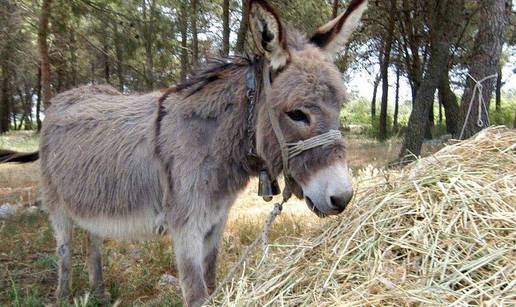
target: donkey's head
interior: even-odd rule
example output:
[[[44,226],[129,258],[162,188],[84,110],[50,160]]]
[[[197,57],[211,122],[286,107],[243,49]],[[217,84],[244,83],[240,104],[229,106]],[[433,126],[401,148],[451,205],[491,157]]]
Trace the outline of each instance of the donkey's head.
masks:
[[[272,174],[276,175],[282,170],[282,157],[277,132],[273,128],[273,121],[277,122],[286,143],[292,143],[312,138],[332,130],[339,130],[339,116],[345,94],[345,89],[338,69],[332,62],[333,56],[343,47],[358,23],[367,4],[367,0],[353,0],[347,10],[335,19],[319,28],[317,32],[310,37],[299,34],[299,32],[284,25],[275,11],[265,0],[250,0],[249,23],[257,54],[265,59],[265,71],[270,71],[271,83],[265,82],[266,94],[266,102],[261,105],[257,120],[257,150],[259,155],[265,159]],[[341,213],[352,198],[353,192],[347,168],[344,140],[340,139],[331,143],[304,151],[300,154],[288,160],[288,173],[291,178],[290,185],[294,194],[305,199],[308,206],[317,214],[321,216]],[[270,79],[265,75],[264,80]]]

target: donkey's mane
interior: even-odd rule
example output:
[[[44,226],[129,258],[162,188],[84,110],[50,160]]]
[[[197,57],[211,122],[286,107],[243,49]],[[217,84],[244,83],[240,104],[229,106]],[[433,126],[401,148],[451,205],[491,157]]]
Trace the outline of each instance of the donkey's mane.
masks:
[[[208,59],[206,64],[191,74],[188,79],[173,86],[167,89],[160,100],[164,100],[172,93],[183,93],[185,97],[191,96],[199,91],[209,84],[217,80],[222,79],[225,72],[235,68],[248,66],[252,64],[253,60],[246,56],[233,56],[229,57],[213,57]]]

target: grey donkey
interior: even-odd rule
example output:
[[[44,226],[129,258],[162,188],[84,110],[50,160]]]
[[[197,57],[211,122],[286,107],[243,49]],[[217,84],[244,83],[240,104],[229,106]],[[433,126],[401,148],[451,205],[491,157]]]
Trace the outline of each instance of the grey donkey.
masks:
[[[230,207],[250,179],[265,168],[273,178],[283,172],[280,145],[271,123],[267,108],[272,108],[286,142],[304,140],[339,128],[339,114],[346,94],[340,74],[331,59],[347,41],[358,23],[367,5],[367,0],[353,0],[345,12],[319,29],[313,36],[306,36],[281,21],[279,16],[265,0],[251,0],[249,12],[250,30],[254,49],[252,57],[238,57],[222,60],[208,66],[186,82],[170,89],[164,94],[157,92],[141,95],[124,95],[109,86],[85,86],[56,95],[47,111],[41,134],[40,152],[43,195],[55,233],[59,258],[57,296],[62,299],[70,294],[71,276],[71,245],[73,224],[89,232],[88,270],[91,289],[101,298],[107,299],[102,273],[101,246],[104,239],[145,239],[168,231],[172,237],[184,300],[186,306],[199,306],[215,288],[218,247]],[[310,208],[320,216],[333,215],[342,212],[352,196],[344,142],[340,140],[333,144],[304,151],[289,161],[290,188],[297,197],[304,198]],[[38,159],[37,152],[27,155],[2,150],[0,160],[22,162]],[[257,80],[256,99],[249,99],[249,75]],[[270,71],[271,85],[264,84],[263,71]]]

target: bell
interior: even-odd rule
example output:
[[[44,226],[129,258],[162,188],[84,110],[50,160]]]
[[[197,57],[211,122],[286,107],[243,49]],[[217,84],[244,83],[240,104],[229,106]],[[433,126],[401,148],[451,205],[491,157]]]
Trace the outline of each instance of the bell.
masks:
[[[281,192],[277,179],[276,178],[272,181],[271,185],[272,189],[272,194],[275,195],[279,195]]]
[[[276,195],[280,193],[280,191],[278,183],[276,179],[272,180],[271,180],[270,176],[266,170],[261,170],[259,174],[259,180],[258,195],[262,197],[264,200],[268,202],[272,200],[274,195]]]

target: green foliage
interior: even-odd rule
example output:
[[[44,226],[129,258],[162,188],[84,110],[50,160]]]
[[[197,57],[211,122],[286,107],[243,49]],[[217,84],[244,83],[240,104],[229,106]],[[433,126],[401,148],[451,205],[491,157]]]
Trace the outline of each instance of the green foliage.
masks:
[[[355,98],[345,104],[340,114],[340,118],[341,126],[345,129],[350,129],[352,133],[365,135],[374,138],[378,138],[379,128],[380,124],[379,111],[378,109],[375,118],[371,118],[370,101],[364,97],[353,97]],[[401,105],[398,117],[398,123],[399,127],[405,126],[408,121],[409,110]],[[387,116],[387,123],[388,137],[390,137],[396,133],[393,129],[393,117],[391,110]]]
[[[491,103],[492,108],[491,108],[489,116],[490,124],[493,125],[504,125],[508,127],[513,127],[516,109],[516,99],[510,100],[506,100],[502,99],[501,106],[500,110],[496,111],[494,108],[493,103]]]
[[[342,126],[347,126],[351,124],[356,125],[371,125],[370,102],[364,97],[358,97],[350,101],[345,104],[340,114],[340,119]]]
[[[0,148],[7,148],[12,150],[21,151],[33,151],[38,149],[39,143],[39,138],[37,134],[32,131],[21,131],[19,132],[10,132],[0,135]]]

